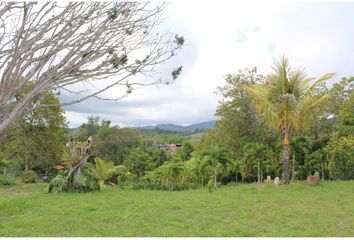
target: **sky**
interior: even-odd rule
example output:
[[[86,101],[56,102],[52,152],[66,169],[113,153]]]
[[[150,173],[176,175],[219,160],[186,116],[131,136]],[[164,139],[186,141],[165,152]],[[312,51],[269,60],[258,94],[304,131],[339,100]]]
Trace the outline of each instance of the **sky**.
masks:
[[[183,65],[183,70],[179,78],[172,85],[164,85],[144,87],[134,90],[128,97],[118,101],[109,101],[90,99],[80,103],[64,107],[66,117],[70,127],[78,127],[90,116],[99,116],[103,119],[111,121],[113,125],[128,126],[140,126],[167,123],[186,125],[216,119],[215,112],[220,96],[215,93],[217,87],[224,85],[224,77],[228,74],[236,73],[240,69],[257,67],[259,73],[266,74],[271,73],[271,66],[275,60],[284,54],[289,60],[292,67],[305,67],[309,76],[318,77],[330,72],[335,72],[336,76],[328,84],[339,81],[343,76],[354,76],[354,2],[308,1],[228,1],[224,0],[212,1],[175,1],[169,2],[166,9],[164,26],[172,32],[177,33],[185,38],[185,44],[177,56],[171,60],[170,64]],[[106,94],[115,95],[112,91]]]

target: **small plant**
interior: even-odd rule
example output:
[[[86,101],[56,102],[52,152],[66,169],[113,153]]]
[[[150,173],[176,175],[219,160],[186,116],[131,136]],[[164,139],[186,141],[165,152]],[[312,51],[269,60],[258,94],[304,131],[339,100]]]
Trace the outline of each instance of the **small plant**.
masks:
[[[207,188],[210,194],[211,193],[212,193],[214,189],[213,182],[211,179],[208,181]]]
[[[95,159],[95,164],[90,163],[86,163],[86,166],[91,170],[94,175],[99,181],[99,190],[101,190],[102,191],[104,187],[105,181],[112,177],[116,172],[117,170],[117,166],[114,165],[113,162],[106,162],[103,160],[97,157]]]
[[[53,193],[61,192],[66,190],[68,186],[68,182],[66,176],[61,175],[57,175],[54,179],[52,179],[48,187],[48,192],[50,193],[54,192]]]
[[[118,184],[131,180],[132,177],[130,172],[128,168],[126,166],[122,165],[118,166],[117,167],[116,175],[117,175],[116,179]]]
[[[15,178],[8,176],[0,175],[0,186],[6,186],[15,185],[16,183],[16,182]]]
[[[79,175],[74,178],[75,189],[76,189],[82,192],[92,191],[96,191],[99,190],[98,180],[91,171],[85,171],[83,175]]]
[[[37,178],[37,174],[32,170],[28,170],[26,171],[25,171],[22,177],[22,181],[25,183],[35,183]]]

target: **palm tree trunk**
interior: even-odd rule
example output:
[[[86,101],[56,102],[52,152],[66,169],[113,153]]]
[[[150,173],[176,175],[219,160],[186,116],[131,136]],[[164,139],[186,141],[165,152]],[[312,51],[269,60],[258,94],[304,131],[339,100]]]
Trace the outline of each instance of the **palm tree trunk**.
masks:
[[[258,159],[258,182],[259,184],[261,180],[260,179],[260,162]]]
[[[294,181],[295,179],[295,158],[296,156],[295,151],[293,148],[293,152],[292,167],[292,177],[291,181]]]
[[[287,128],[285,131],[283,145],[283,169],[282,178],[285,184],[289,184],[289,154],[290,150],[289,145],[289,134]]]
[[[214,187],[216,190],[217,186],[217,172],[215,169],[214,176]]]

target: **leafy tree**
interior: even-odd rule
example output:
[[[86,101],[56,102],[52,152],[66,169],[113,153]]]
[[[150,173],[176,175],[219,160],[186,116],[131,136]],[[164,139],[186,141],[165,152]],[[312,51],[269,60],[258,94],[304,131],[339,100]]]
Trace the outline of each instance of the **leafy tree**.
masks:
[[[99,186],[101,191],[103,190],[105,181],[106,181],[110,178],[115,174],[117,170],[117,166],[116,166],[111,162],[106,162],[103,160],[97,157],[95,157],[95,164],[94,164],[87,162],[85,165],[92,170],[93,173],[95,174],[99,181]]]
[[[219,103],[216,113],[221,119],[217,121],[217,130],[215,135],[219,142],[218,144],[231,150],[236,156],[240,157],[244,145],[249,142],[258,142],[268,144],[275,141],[277,136],[272,131],[268,131],[263,122],[258,119],[247,97],[248,95],[246,88],[254,84],[259,84],[264,82],[265,78],[263,75],[257,73],[256,67],[251,69],[239,70],[237,74],[230,74],[225,77],[225,85],[217,88],[217,92],[222,96],[222,100]]]
[[[339,138],[335,137],[331,139],[331,140],[325,149],[327,154],[327,158],[329,162],[329,172],[331,177],[335,179],[340,179],[345,180],[354,179],[354,137],[350,136],[348,137],[343,137]]]
[[[159,166],[169,159],[166,155],[166,153],[163,153],[162,150],[144,146],[139,146],[134,149],[130,151],[130,152],[126,157],[123,163],[123,165],[127,166],[130,170],[132,174],[134,174],[136,178],[140,178],[144,176],[146,171],[152,171]]]
[[[64,3],[50,2],[7,2],[0,5],[0,16],[3,21],[1,27],[2,36],[7,36],[0,43],[0,137],[4,135],[17,120],[26,113],[42,107],[55,106],[59,104],[42,104],[31,106],[30,104],[37,95],[46,91],[65,91],[67,101],[60,104],[67,105],[76,103],[92,97],[103,99],[100,94],[108,89],[116,87],[123,94],[114,98],[118,100],[132,92],[136,84],[141,86],[173,82],[181,72],[182,66],[172,70],[169,79],[162,79],[134,78],[138,73],[147,76],[152,72],[156,73],[155,67],[175,56],[184,43],[184,37],[161,30],[163,21],[162,16],[167,3],[158,4],[138,2],[68,2]],[[14,101],[14,96],[26,86],[33,79],[34,86],[21,101]],[[92,82],[100,82],[104,85],[100,88],[91,88],[92,92],[87,90]]]
[[[353,95],[354,87],[354,76],[350,77],[344,77],[338,82],[333,84],[332,88],[330,90],[331,95],[333,100],[328,104],[330,108],[329,111],[333,115],[335,123],[336,121],[337,123],[337,118],[343,106],[343,104],[346,104],[349,100],[352,95]]]
[[[291,69],[287,59],[283,57],[279,62],[276,62],[273,68],[275,74],[269,75],[265,84],[256,84],[246,88],[251,98],[252,103],[258,115],[273,129],[277,130],[282,134],[283,142],[283,180],[287,185],[289,182],[289,156],[290,150],[289,143],[291,133],[302,130],[310,126],[314,120],[310,113],[315,110],[318,112],[330,97],[330,94],[318,96],[314,94],[316,87],[322,82],[330,78],[335,74],[327,74],[318,79],[308,78],[303,70],[299,69]]]
[[[139,146],[140,138],[138,131],[132,128],[121,128],[117,126],[110,127],[109,125],[105,125],[100,127],[95,137],[95,142],[97,145],[97,154],[107,160],[112,161],[116,164],[122,164],[124,160],[131,150]]]
[[[75,137],[80,141],[84,141],[90,136],[94,137],[95,136],[102,125],[100,123],[100,117],[98,116],[90,116],[89,118],[88,116],[87,123],[82,124],[79,129],[79,133],[77,133]]]
[[[342,105],[342,107],[339,113],[338,119],[338,123],[336,131],[336,135],[339,137],[346,136],[354,136],[354,89],[349,97],[348,101]]]
[[[182,161],[186,161],[190,159],[194,150],[194,149],[193,145],[189,142],[184,142],[184,143],[181,148],[177,149],[177,153],[181,159]]]
[[[6,139],[6,143],[2,149],[0,155],[3,155],[3,157],[12,163],[8,165],[13,165],[17,162],[24,165],[25,171],[35,168],[41,170],[45,170],[49,167],[60,162],[65,147],[64,143],[66,139],[64,132],[66,125],[63,109],[59,106],[51,108],[41,108],[26,114],[14,124],[13,128],[9,131]],[[59,99],[49,92],[45,92],[33,99],[31,105],[35,106],[41,104],[54,104],[59,103]],[[30,83],[25,90],[16,95],[17,102],[22,100],[33,87]]]

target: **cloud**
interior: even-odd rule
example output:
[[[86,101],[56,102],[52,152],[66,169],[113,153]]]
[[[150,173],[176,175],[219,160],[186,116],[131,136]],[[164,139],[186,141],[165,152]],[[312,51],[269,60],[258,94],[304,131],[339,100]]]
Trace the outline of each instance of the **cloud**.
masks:
[[[180,54],[167,64],[160,67],[159,71],[169,75],[172,67],[183,65],[183,72],[173,85],[152,86],[137,89],[125,99],[116,102],[91,99],[81,103],[65,107],[70,126],[76,126],[85,121],[89,115],[99,115],[103,118],[112,120],[112,123],[134,126],[161,123],[168,123],[185,124],[214,119],[214,115],[219,99],[215,92],[216,87],[224,84],[224,76],[243,68],[256,66],[262,74],[271,72],[271,63],[284,53],[289,59],[291,64],[296,67],[306,67],[308,74],[317,77],[329,72],[338,72],[337,77],[332,81],[337,81],[343,76],[353,75],[354,57],[354,39],[352,15],[354,11],[354,2],[329,2],[225,1],[211,2],[205,1],[173,1],[167,7],[165,26],[173,32],[183,35],[185,39],[185,45]],[[113,89],[105,93],[104,96],[116,96],[121,90]],[[60,99],[69,99],[65,93]]]

